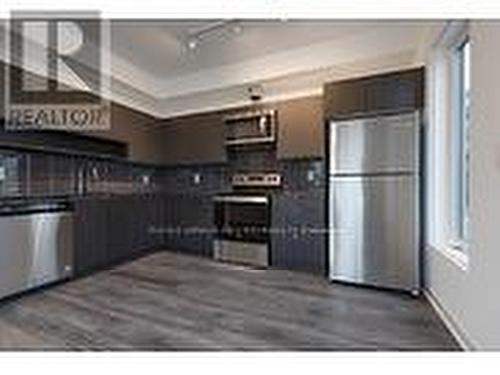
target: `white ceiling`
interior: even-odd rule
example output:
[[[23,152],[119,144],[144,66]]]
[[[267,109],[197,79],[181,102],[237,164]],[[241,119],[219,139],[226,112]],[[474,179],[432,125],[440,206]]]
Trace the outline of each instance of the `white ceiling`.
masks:
[[[186,47],[189,36],[220,21],[200,20],[112,20],[111,25],[111,98],[120,102],[161,117],[184,114],[196,111],[239,105],[247,102],[246,91],[248,86],[257,83],[262,84],[266,100],[321,92],[322,84],[326,81],[422,64],[425,51],[442,25],[440,21],[387,21],[251,20],[228,22],[223,26],[201,35],[196,49],[192,50]],[[236,25],[240,26],[239,33],[233,29]]]
[[[112,44],[113,53],[157,78],[166,78],[193,73],[203,69],[214,68],[239,62],[324,41],[330,41],[361,33],[377,32],[377,30],[389,28],[397,32],[400,27],[420,30],[423,25],[419,22],[398,23],[331,21],[238,21],[234,24],[230,22],[202,35],[197,48],[193,50],[186,48],[188,36],[197,30],[217,24],[217,20],[189,21],[129,21],[121,20],[112,22]],[[241,26],[239,34],[233,31],[236,25]]]

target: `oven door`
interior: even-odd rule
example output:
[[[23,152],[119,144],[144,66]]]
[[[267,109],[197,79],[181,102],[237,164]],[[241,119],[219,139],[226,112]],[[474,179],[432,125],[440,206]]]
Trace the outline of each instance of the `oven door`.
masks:
[[[215,210],[215,222],[218,237],[230,240],[258,243],[267,243],[269,238],[270,214],[270,204],[269,197],[265,196],[228,195],[224,196],[218,196],[214,198]]]
[[[217,234],[214,244],[214,257],[219,260],[238,263],[250,264],[260,266],[267,266],[269,262],[268,250],[270,221],[270,201],[269,197],[260,195],[223,195],[214,198],[215,216],[215,224],[217,228]]]

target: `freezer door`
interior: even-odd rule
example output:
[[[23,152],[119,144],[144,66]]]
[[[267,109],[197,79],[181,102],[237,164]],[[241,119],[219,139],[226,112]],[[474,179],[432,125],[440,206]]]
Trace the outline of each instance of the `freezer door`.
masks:
[[[418,170],[419,117],[417,112],[399,115],[385,116],[374,118],[336,122],[330,122],[330,175],[347,174],[359,174],[405,172],[414,172]]]
[[[371,177],[339,177],[330,179],[330,205],[329,209],[330,221],[330,279],[405,290],[416,290],[419,286],[419,247],[417,178],[412,176],[375,176]]]

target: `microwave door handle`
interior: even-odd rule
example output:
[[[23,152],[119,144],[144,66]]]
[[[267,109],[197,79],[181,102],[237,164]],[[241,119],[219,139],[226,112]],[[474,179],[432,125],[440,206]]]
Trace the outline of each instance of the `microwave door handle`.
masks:
[[[267,120],[265,115],[261,115],[259,119],[259,131],[261,134],[265,134],[266,132],[266,126]]]

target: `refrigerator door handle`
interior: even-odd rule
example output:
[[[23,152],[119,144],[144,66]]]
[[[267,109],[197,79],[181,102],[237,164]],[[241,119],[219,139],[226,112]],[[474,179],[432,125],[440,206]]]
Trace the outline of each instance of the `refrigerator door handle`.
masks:
[[[328,232],[329,239],[328,244],[329,248],[328,265],[329,269],[328,270],[329,278],[332,279],[333,275],[334,266],[335,248],[335,225],[336,221],[335,218],[334,201],[334,193],[332,177],[329,177],[328,182],[329,187],[328,196],[328,203],[327,207],[328,211],[328,226],[329,234]]]

